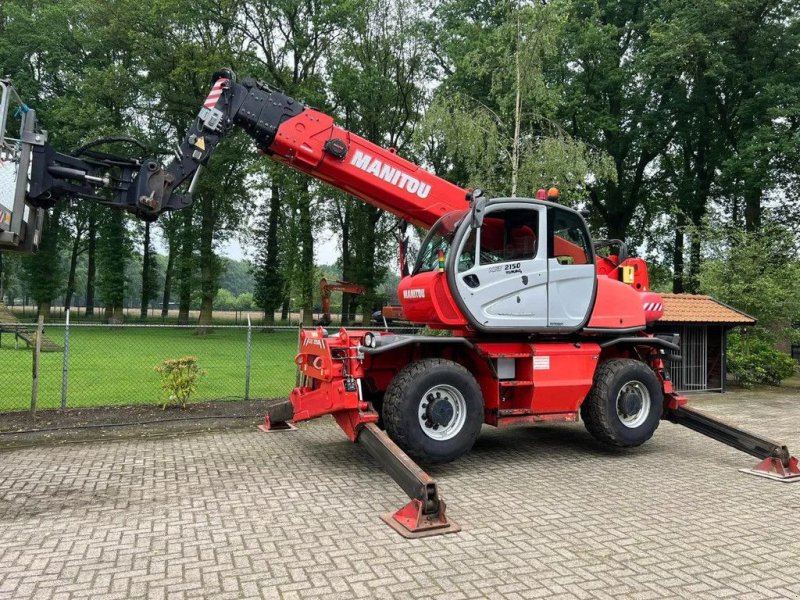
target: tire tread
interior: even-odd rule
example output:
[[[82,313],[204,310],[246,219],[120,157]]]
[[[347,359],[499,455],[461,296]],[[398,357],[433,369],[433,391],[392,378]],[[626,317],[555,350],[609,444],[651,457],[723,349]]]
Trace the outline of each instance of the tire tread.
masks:
[[[402,400],[404,389],[417,378],[426,373],[431,369],[439,367],[447,367],[459,371],[464,375],[468,377],[477,385],[473,376],[464,366],[446,359],[434,358],[429,358],[416,361],[406,366],[398,372],[389,385],[384,396],[383,409],[383,418],[387,433],[407,454],[416,459],[435,463],[426,453],[421,444],[417,443],[413,435],[406,429],[403,417],[403,404]],[[473,443],[481,430],[479,426],[473,437]]]
[[[632,367],[644,366],[649,369],[644,363],[635,359],[610,359],[600,364],[595,373],[594,382],[589,394],[580,407],[581,417],[587,430],[597,440],[608,445],[618,447],[630,447],[638,445],[620,439],[612,427],[609,398],[611,394],[611,386],[621,372]],[[651,400],[656,403],[657,398]]]

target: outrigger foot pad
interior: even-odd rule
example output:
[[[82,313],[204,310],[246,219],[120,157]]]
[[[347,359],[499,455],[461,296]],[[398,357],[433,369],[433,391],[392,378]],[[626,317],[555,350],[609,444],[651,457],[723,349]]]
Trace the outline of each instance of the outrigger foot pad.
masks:
[[[439,510],[433,514],[425,514],[423,502],[413,499],[401,509],[394,513],[386,513],[381,516],[382,520],[403,537],[411,539],[460,532],[462,527],[446,518],[445,511],[445,501],[439,498]]]
[[[258,425],[258,429],[266,433],[293,431],[299,430],[296,426],[291,423],[283,421],[271,422],[269,415],[266,415],[263,424]]]
[[[739,469],[742,472],[786,483],[793,483],[800,482],[800,465],[796,457],[790,457],[786,466],[781,459],[774,457],[768,457],[751,469]]]
[[[290,400],[284,400],[268,406],[263,425],[257,426],[260,430],[267,433],[272,432],[293,431],[298,430],[296,426],[289,422],[294,416],[294,411],[293,406]]]

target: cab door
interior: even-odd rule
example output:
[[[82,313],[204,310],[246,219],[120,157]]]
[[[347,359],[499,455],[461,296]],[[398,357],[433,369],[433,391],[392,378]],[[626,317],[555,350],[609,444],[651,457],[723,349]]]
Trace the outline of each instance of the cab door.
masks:
[[[546,328],[548,324],[548,273],[546,208],[542,205],[515,202],[487,207],[481,227],[465,233],[457,250],[454,279],[457,294],[468,318],[482,329],[533,329]]]
[[[548,326],[552,328],[577,328],[586,322],[594,302],[595,289],[597,276],[591,242],[585,223],[577,212],[557,207],[548,207],[549,238],[548,261],[549,280],[548,291]]]

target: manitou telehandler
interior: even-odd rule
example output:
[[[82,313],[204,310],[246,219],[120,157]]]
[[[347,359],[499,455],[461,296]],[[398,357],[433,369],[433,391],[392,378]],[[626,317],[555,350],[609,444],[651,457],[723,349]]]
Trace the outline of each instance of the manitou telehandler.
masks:
[[[620,447],[639,446],[651,437],[662,419],[681,424],[763,460],[753,471],[785,481],[800,479],[800,468],[785,446],[753,435],[694,410],[672,388],[666,362],[680,359],[678,337],[651,334],[647,328],[663,314],[661,298],[650,290],[645,262],[628,256],[620,240],[592,241],[582,214],[557,202],[557,190],[537,192],[537,198],[492,198],[459,187],[336,125],[331,117],[306,106],[264,82],[248,79],[239,82],[229,70],[215,73],[211,91],[168,167],[156,159],[130,160],[84,148],[77,157],[58,153],[46,143],[46,133],[37,129],[34,111],[23,111],[20,141],[6,152],[30,178],[18,183],[8,245],[35,246],[37,214],[61,198],[82,197],[121,207],[143,219],[155,219],[160,213],[189,206],[197,178],[223,137],[237,126],[246,131],[264,155],[331,185],[429,231],[412,266],[406,264],[404,242],[400,246],[402,276],[398,295],[407,320],[450,333],[442,336],[396,335],[388,332],[344,329],[331,334],[321,327],[301,331],[297,358],[299,383],[286,400],[271,406],[263,428],[270,431],[330,413],[352,441],[361,441],[412,498],[410,504],[384,519],[406,537],[451,532],[458,528],[448,520],[435,482],[408,457],[438,463],[454,460],[471,449],[484,423],[498,427],[544,422],[583,422],[590,433],[602,443]],[[597,255],[600,246],[612,247],[607,256]]]

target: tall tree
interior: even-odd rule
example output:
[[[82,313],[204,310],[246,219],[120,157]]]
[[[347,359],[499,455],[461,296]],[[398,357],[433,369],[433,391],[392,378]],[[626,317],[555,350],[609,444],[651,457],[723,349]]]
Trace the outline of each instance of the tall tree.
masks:
[[[677,201],[674,213],[674,247],[673,251],[674,291],[698,291],[707,220],[716,212],[752,232],[760,227],[763,198],[798,167],[784,160],[793,153],[793,123],[796,119],[798,103],[794,89],[800,79],[799,32],[796,20],[797,3],[775,0],[746,0],[742,2],[666,0],[660,3],[661,17],[654,19],[655,65],[677,72],[679,76],[672,88],[671,113],[675,115],[676,136],[667,149],[660,167]],[[684,254],[687,236],[689,240],[688,270]]]
[[[178,237],[180,222],[180,218],[173,214],[162,215],[159,221],[168,246],[168,254],[164,280],[161,315],[163,319],[168,316],[169,306],[170,305],[176,259],[179,252],[180,244]]]
[[[67,208],[68,220],[67,229],[69,232],[70,255],[67,281],[64,302],[65,311],[71,308],[73,296],[76,290],[76,272],[79,257],[86,251],[87,247],[85,237],[88,230],[90,205],[86,204],[80,204]]]
[[[345,127],[376,143],[406,153],[412,148],[409,143],[418,124],[427,98],[422,82],[431,77],[430,47],[424,35],[423,24],[426,16],[414,4],[405,0],[371,0],[362,4],[351,14],[349,34],[336,48],[330,63],[331,85],[334,100],[345,117]],[[364,285],[368,292],[361,301],[363,322],[368,324],[373,309],[378,302],[377,289],[387,273],[389,253],[388,244],[397,219],[386,217],[381,209],[359,202],[352,202],[335,193],[332,224],[341,232],[343,277]]]
[[[116,210],[106,212],[100,222],[100,236],[98,246],[98,278],[97,285],[101,300],[105,307],[105,320],[109,322],[120,323],[124,320],[123,310],[126,284],[125,268],[130,254],[129,237],[126,225],[127,217],[123,212]]]
[[[42,235],[42,240],[37,253],[26,257],[24,263],[24,272],[26,285],[37,305],[39,314],[49,319],[51,303],[61,292],[63,288],[63,267],[60,254],[63,237],[61,218],[63,209],[62,205],[57,205],[46,214]]]
[[[87,233],[87,272],[86,279],[85,310],[86,316],[90,316],[94,315],[95,301],[96,270],[97,226],[99,206],[90,206],[89,211]]]
[[[314,0],[286,0],[271,2],[259,1],[245,3],[241,8],[240,30],[253,50],[254,69],[293,96],[304,99],[316,106],[325,108],[327,101],[322,77],[323,68],[351,6],[349,0],[333,0],[321,3]],[[313,264],[315,211],[312,207],[313,196],[302,191],[297,196],[280,200],[291,204],[297,217],[299,250],[301,257],[296,274],[304,323],[311,324],[313,313],[314,269]]]
[[[599,176],[590,186],[591,207],[597,214],[609,238],[626,239],[631,233],[629,226],[647,201],[656,159],[662,154],[675,134],[675,120],[669,109],[670,91],[678,79],[674,69],[653,59],[657,46],[653,43],[652,29],[657,25],[656,10],[658,3],[645,0],[625,0],[613,3],[576,0],[568,3],[562,53],[556,64],[556,73],[566,96],[558,111],[563,122],[573,136],[605,152],[613,161],[613,173]]]
[[[154,249],[151,240],[151,222],[144,222],[144,233],[142,247],[143,251],[142,255],[141,290],[140,318],[144,320],[148,315],[148,310],[150,302],[156,298],[158,294],[157,285],[157,275],[156,264],[154,258]]]

